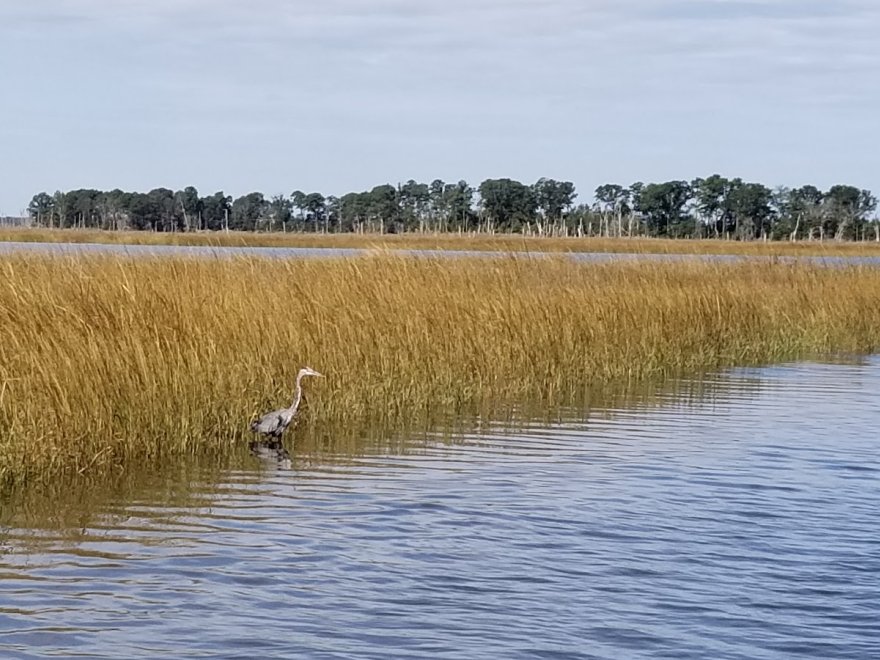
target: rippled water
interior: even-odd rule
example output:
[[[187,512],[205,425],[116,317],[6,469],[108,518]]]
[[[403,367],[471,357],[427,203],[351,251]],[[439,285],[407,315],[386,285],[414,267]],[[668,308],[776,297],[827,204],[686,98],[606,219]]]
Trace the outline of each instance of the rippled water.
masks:
[[[75,656],[118,658],[154,657],[461,658],[878,658],[880,648],[880,358],[844,364],[811,364],[733,371],[704,382],[695,397],[664,393],[640,405],[570,413],[557,422],[529,422],[515,432],[498,427],[452,437],[414,438],[389,450],[340,456],[296,453],[290,470],[242,456],[220,471],[182,470],[100,500],[65,503],[65,510],[43,522],[23,505],[2,515],[8,527],[0,533],[0,658]]]

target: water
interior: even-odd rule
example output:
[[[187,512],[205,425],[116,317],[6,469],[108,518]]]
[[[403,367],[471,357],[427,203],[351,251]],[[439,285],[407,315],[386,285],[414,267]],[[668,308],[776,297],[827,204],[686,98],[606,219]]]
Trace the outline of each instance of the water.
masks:
[[[220,467],[185,465],[109,491],[71,491],[51,514],[27,500],[5,508],[0,536],[0,657],[445,658],[749,658],[880,658],[880,358],[832,364],[805,364],[733,371],[639,400],[527,422],[517,429],[493,424],[449,437],[424,435],[347,453],[297,449],[290,470],[243,455]]]
[[[140,245],[81,243],[0,242],[0,254],[19,252],[35,252],[43,254],[68,255],[113,254],[123,256],[182,256],[223,258],[236,257],[301,258],[335,258],[361,256],[371,253],[369,249],[351,248],[281,247],[201,246],[165,245]],[[880,256],[755,256],[719,254],[604,253],[596,252],[568,252],[562,253],[520,252],[516,255],[525,258],[544,258],[560,255],[579,262],[604,263],[635,260],[644,261],[671,262],[700,260],[714,262],[734,262],[748,260],[773,260],[779,262],[799,262],[830,266],[860,265],[865,266],[880,266]],[[432,258],[474,258],[497,257],[505,253],[494,251],[425,249],[394,249],[395,254]]]

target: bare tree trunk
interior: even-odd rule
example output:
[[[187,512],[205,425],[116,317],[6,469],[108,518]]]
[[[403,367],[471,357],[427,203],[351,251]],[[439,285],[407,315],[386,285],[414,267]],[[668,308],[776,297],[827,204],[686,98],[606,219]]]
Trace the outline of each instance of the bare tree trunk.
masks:
[[[184,231],[188,233],[190,229],[189,217],[186,211],[184,204],[181,201],[181,210],[183,215],[184,221]]]

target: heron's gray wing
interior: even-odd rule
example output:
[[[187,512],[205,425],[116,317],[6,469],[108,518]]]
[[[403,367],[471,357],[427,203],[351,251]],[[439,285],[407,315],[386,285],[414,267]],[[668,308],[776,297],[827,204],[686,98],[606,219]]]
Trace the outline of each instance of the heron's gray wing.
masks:
[[[283,424],[283,418],[282,414],[284,411],[283,409],[270,412],[265,414],[251,426],[252,430],[268,435],[277,432]]]

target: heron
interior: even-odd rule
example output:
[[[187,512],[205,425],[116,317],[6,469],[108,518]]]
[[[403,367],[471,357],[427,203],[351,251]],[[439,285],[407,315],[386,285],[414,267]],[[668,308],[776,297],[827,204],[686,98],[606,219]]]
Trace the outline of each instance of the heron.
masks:
[[[322,377],[324,376],[310,367],[304,367],[299,372],[296,379],[296,388],[291,406],[266,413],[257,420],[251,423],[250,430],[278,442],[298,412],[302,397],[302,379],[307,376]]]

